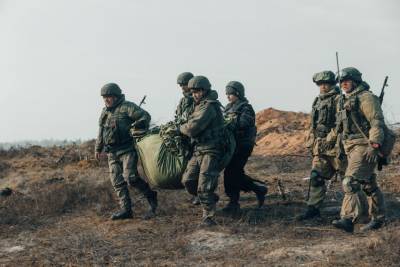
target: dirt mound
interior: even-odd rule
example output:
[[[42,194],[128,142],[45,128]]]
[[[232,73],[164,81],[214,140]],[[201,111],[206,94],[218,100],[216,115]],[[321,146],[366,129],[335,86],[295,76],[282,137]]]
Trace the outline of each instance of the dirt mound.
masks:
[[[307,131],[310,125],[309,115],[301,112],[293,112],[277,110],[272,108],[269,108],[257,113],[256,119],[256,123],[258,131],[257,140],[257,145],[254,152],[255,155],[260,155],[264,156],[269,155],[279,155],[302,154],[306,154],[306,149],[304,145],[306,137]]]

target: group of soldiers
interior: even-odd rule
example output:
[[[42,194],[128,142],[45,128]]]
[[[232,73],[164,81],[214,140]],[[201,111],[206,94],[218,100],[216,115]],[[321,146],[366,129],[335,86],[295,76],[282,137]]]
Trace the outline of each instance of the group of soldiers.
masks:
[[[331,70],[314,74],[313,80],[319,87],[320,93],[312,105],[311,127],[307,142],[313,156],[309,193],[306,212],[298,216],[297,220],[308,220],[320,217],[320,209],[326,194],[326,181],[339,174],[343,179],[343,189],[345,194],[339,220],[333,221],[333,225],[348,232],[353,232],[355,223],[361,218],[365,208],[365,198],[368,199],[370,221],[362,230],[376,229],[382,226],[385,216],[384,199],[376,180],[375,168],[379,157],[379,150],[384,138],[384,119],[378,98],[369,91],[369,85],[362,80],[361,74],[356,68],[344,68],[338,78]],[[267,188],[265,184],[248,176],[245,172],[244,168],[253,150],[256,139],[255,113],[245,96],[245,89],[242,83],[233,80],[226,85],[226,93],[229,104],[225,107],[219,102],[217,92],[212,90],[209,80],[203,76],[195,76],[187,71],[178,76],[177,83],[182,90],[183,96],[175,112],[175,121],[179,126],[176,132],[190,138],[192,146],[191,157],[181,180],[188,193],[193,196],[192,203],[203,207],[202,226],[215,226],[215,211],[219,197],[215,192],[221,170],[220,162],[224,152],[224,123],[227,117],[233,122],[236,147],[233,157],[224,170],[224,188],[229,201],[222,211],[229,213],[237,213],[240,209],[239,199],[241,191],[253,191],[256,195],[259,209],[264,204]],[[144,109],[133,103],[126,100],[117,84],[109,83],[102,87],[101,92],[105,105],[99,120],[99,132],[95,149],[95,156],[98,160],[103,151],[107,153],[111,180],[120,202],[121,209],[112,215],[113,220],[132,218],[132,202],[129,194],[128,185],[138,189],[148,201],[149,209],[145,216],[146,220],[155,216],[157,207],[157,192],[152,190],[147,182],[139,176],[137,168],[138,156],[133,145],[136,137],[141,136],[148,130],[151,117]],[[341,88],[335,85],[339,82]]]
[[[175,113],[175,121],[178,125],[177,133],[189,137],[192,145],[191,157],[182,178],[182,182],[188,193],[193,196],[192,203],[196,205],[201,205],[203,209],[202,226],[212,226],[216,224],[214,218],[217,204],[219,197],[215,192],[221,170],[221,161],[223,157],[225,141],[224,128],[225,118],[228,117],[234,130],[236,142],[236,149],[230,162],[224,169],[224,185],[229,201],[223,212],[234,213],[240,210],[239,200],[241,191],[253,191],[256,195],[259,208],[264,204],[267,188],[265,183],[254,179],[245,174],[244,168],[254,147],[256,138],[255,113],[245,96],[245,88],[240,82],[234,81],[229,82],[226,87],[226,93],[229,103],[225,109],[219,101],[217,92],[211,89],[211,84],[205,76],[195,76],[188,71],[178,75],[177,82],[183,94]],[[140,177],[137,169],[138,157],[133,145],[135,138],[143,135],[149,128],[151,117],[144,109],[133,103],[126,100],[118,85],[110,82],[102,87],[101,92],[105,105],[99,120],[99,131],[95,149],[95,157],[99,159],[103,151],[107,153],[110,172],[111,181],[119,199],[121,209],[112,215],[113,220],[132,218],[132,202],[129,194],[128,185],[138,189],[148,201],[150,210],[144,215],[145,219],[151,218],[155,215],[158,204],[157,197],[157,192],[152,190],[147,182]]]
[[[380,228],[384,222],[385,216],[385,207],[383,195],[377,183],[375,169],[380,159],[380,149],[383,144],[385,136],[384,131],[386,127],[380,101],[369,89],[369,85],[363,80],[361,72],[355,68],[350,67],[342,70],[338,77],[331,71],[324,71],[313,75],[313,82],[319,87],[320,93],[313,102],[311,116],[311,125],[307,142],[307,146],[310,150],[313,157],[309,191],[306,212],[297,217],[299,221],[320,217],[320,209],[326,194],[327,189],[326,182],[336,176],[343,177],[342,184],[344,196],[339,219],[332,222],[333,226],[348,232],[353,232],[355,223],[359,222],[361,217],[365,214],[367,205],[370,222],[361,228],[362,232]],[[336,86],[339,81],[340,87]]]

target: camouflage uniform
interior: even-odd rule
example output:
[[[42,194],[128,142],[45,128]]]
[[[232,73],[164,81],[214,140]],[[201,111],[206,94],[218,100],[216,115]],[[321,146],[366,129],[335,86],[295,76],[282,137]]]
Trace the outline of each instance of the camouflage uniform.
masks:
[[[369,160],[370,153],[376,154],[378,152],[372,146],[372,144],[382,145],[384,140],[384,130],[385,124],[383,114],[378,97],[369,91],[369,85],[365,82],[361,80],[361,74],[356,68],[347,68],[342,70],[343,75],[342,80],[351,79],[357,84],[356,88],[350,93],[345,95],[343,101],[343,110],[338,106],[339,113],[337,118],[340,125],[339,129],[343,136],[343,140],[344,148],[348,158],[348,166],[345,173],[345,177],[342,183],[345,194],[342,205],[341,214],[341,220],[333,222],[336,227],[344,229],[349,232],[353,231],[352,223],[355,223],[365,211],[366,206],[364,192],[367,198],[369,207],[368,212],[371,219],[370,229],[379,228],[384,220],[385,216],[385,210],[384,197],[377,183],[375,171],[377,164],[376,160]],[[351,77],[346,77],[346,74]]]
[[[311,116],[311,125],[307,141],[307,145],[311,151],[313,157],[312,164],[312,169],[310,177],[310,193],[307,205],[320,209],[326,194],[326,180],[332,179],[337,174],[343,175],[345,168],[345,158],[340,158],[340,152],[336,143],[337,139],[334,133],[336,126],[336,107],[340,97],[340,89],[333,85],[332,88],[328,93],[320,94],[314,101]]]
[[[218,100],[218,95],[216,91],[210,90],[211,86],[206,78],[202,76],[196,76],[189,81],[189,87],[196,89],[204,89],[205,95],[201,101],[195,105],[194,111],[190,116],[188,121],[180,126],[180,132],[185,135],[191,138],[194,148],[194,152],[190,160],[184,173],[182,181],[188,192],[194,196],[198,195],[203,209],[203,219],[211,219],[215,216],[216,204],[218,197],[214,192],[217,186],[219,173],[221,169],[220,165],[223,124],[223,117],[220,103]],[[197,87],[190,82],[195,83],[199,80],[206,82],[206,86],[201,87]]]
[[[189,115],[193,112],[194,108],[194,103],[192,95],[190,92],[183,92],[183,97],[181,98],[179,103],[175,112],[175,121],[179,123],[182,123],[187,121],[189,117]],[[187,85],[189,81],[193,76],[193,74],[189,72],[185,72],[181,74],[180,74],[177,79],[177,83],[181,86],[187,86]]]
[[[344,146],[349,162],[347,167],[343,184],[343,188],[346,194],[343,203],[341,214],[341,218],[348,218],[356,221],[362,213],[362,206],[358,195],[362,189],[366,195],[369,203],[369,214],[372,219],[382,220],[385,215],[384,201],[382,193],[377,184],[375,171],[376,162],[367,162],[365,156],[370,142],[382,145],[384,137],[384,116],[378,99],[373,93],[369,91],[369,85],[363,81],[354,91],[345,97],[344,106],[345,110],[341,112],[341,122],[343,126],[343,132]],[[361,128],[365,135],[369,138],[369,142],[363,138],[362,134],[357,129],[351,118],[353,118]]]
[[[115,94],[119,98],[112,108],[104,108],[99,120],[99,130],[95,148],[96,153],[104,150],[108,156],[108,161],[110,172],[110,179],[119,199],[122,210],[127,211],[131,211],[131,200],[128,188],[127,183],[136,188],[145,196],[149,199],[154,199],[156,196],[156,192],[152,191],[149,186],[144,180],[140,178],[137,169],[138,157],[133,145],[134,141],[132,135],[138,132],[144,131],[148,128],[151,118],[149,114],[134,103],[125,100],[124,94]],[[110,87],[115,88],[116,84],[106,84],[106,88]],[[102,90],[102,95],[107,95],[107,91]]]
[[[340,98],[340,90],[336,85],[335,74],[331,71],[323,71],[313,75],[313,82],[319,86],[325,86],[330,91],[323,93],[321,92],[315,99],[312,106],[310,129],[307,138],[306,145],[313,157],[310,178],[306,213],[297,217],[297,220],[303,220],[312,218],[320,215],[320,209],[325,198],[327,189],[326,186],[326,181],[331,179],[338,174],[343,175],[345,167],[345,158],[341,152],[336,130],[336,111],[337,104]]]
[[[259,201],[259,207],[263,204],[267,190],[265,183],[254,179],[248,176],[245,172],[244,168],[252,152],[255,145],[257,130],[255,124],[255,118],[256,116],[253,108],[245,97],[244,87],[240,82],[232,81],[227,84],[226,89],[227,94],[235,95],[239,98],[236,102],[228,104],[224,111],[224,116],[228,119],[233,119],[234,123],[236,146],[235,152],[231,160],[224,170],[224,182],[225,192],[230,200],[229,204],[224,208],[224,211],[236,211],[240,206],[238,202],[240,197],[240,191],[246,191],[244,192],[254,191],[256,194]]]

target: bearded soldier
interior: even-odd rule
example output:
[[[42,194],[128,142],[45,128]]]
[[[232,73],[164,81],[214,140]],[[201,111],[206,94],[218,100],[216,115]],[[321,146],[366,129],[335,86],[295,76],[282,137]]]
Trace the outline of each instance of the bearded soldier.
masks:
[[[332,222],[334,226],[347,232],[354,232],[354,225],[364,212],[365,203],[363,194],[364,192],[367,197],[369,207],[368,211],[371,219],[369,223],[360,229],[366,231],[380,228],[384,222],[385,216],[385,210],[384,197],[377,183],[377,177],[375,173],[379,151],[385,138],[384,133],[385,122],[379,99],[369,89],[369,85],[362,80],[362,74],[356,68],[351,67],[342,69],[340,79],[340,84],[341,88],[345,94],[338,107],[339,111],[338,117],[339,129],[343,137],[344,148],[348,158],[348,164],[342,184],[345,194],[342,205],[341,214],[341,219]]]
[[[324,200],[327,190],[326,185],[326,181],[333,178],[335,175],[344,173],[344,158],[339,159],[340,155],[337,144],[336,131],[336,109],[340,96],[340,90],[336,85],[336,81],[335,74],[331,71],[322,71],[313,75],[313,82],[319,87],[320,93],[315,99],[312,106],[311,119],[311,124],[307,140],[307,145],[313,156],[307,204],[307,209],[305,213],[296,218],[300,221],[314,218],[320,216],[320,208]]]
[[[227,166],[224,171],[224,182],[225,192],[229,198],[229,202],[223,211],[231,213],[239,212],[240,208],[239,200],[240,196],[240,191],[253,191],[256,195],[258,202],[258,207],[262,206],[265,200],[265,196],[267,192],[267,188],[264,183],[256,180],[246,175],[244,168],[253,150],[255,143],[257,131],[255,124],[255,118],[256,116],[253,108],[249,103],[245,96],[245,89],[242,83],[235,81],[230,81],[226,87],[226,93],[229,103],[226,107],[224,113],[225,117],[233,123],[233,128],[235,133],[236,147],[233,157]]]
[[[133,136],[143,134],[148,129],[151,118],[147,112],[135,104],[126,100],[118,85],[114,83],[105,84],[101,89],[101,95],[104,99],[105,105],[100,117],[99,124],[99,131],[95,149],[95,156],[98,160],[103,149],[107,153],[110,172],[110,179],[119,199],[121,210],[112,215],[112,220],[116,220],[132,218],[132,204],[128,188],[128,184],[136,188],[147,198],[150,208],[148,212],[145,216],[146,219],[154,216],[157,206],[157,192],[151,190],[148,184],[144,180],[140,178],[137,169],[138,157],[133,145],[134,140]]]
[[[218,184],[219,173],[221,168],[220,164],[220,160],[222,156],[223,116],[217,92],[211,89],[211,85],[208,79],[203,76],[196,76],[189,80],[188,86],[192,93],[195,104],[194,110],[189,117],[188,121],[180,126],[179,131],[183,134],[191,138],[194,147],[194,151],[183,177],[183,183],[187,191],[194,196],[198,195],[201,204],[203,208],[203,220],[201,225],[206,226],[212,226],[216,224],[214,220],[216,205],[219,198],[214,192]]]
[[[188,87],[188,83],[190,79],[194,76],[192,73],[188,72],[183,72],[178,76],[177,80],[177,84],[181,87],[183,95],[179,103],[175,113],[175,120],[179,123],[185,122],[193,111],[194,103],[192,95],[190,90]]]

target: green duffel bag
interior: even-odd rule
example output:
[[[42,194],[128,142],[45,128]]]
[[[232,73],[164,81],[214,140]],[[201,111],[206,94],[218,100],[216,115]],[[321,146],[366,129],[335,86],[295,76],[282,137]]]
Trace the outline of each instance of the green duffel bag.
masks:
[[[152,186],[164,189],[179,189],[183,188],[181,181],[182,175],[186,168],[187,162],[183,156],[175,155],[171,153],[166,149],[162,137],[157,133],[153,133],[147,135],[136,142],[136,147],[143,171],[149,182]]]

